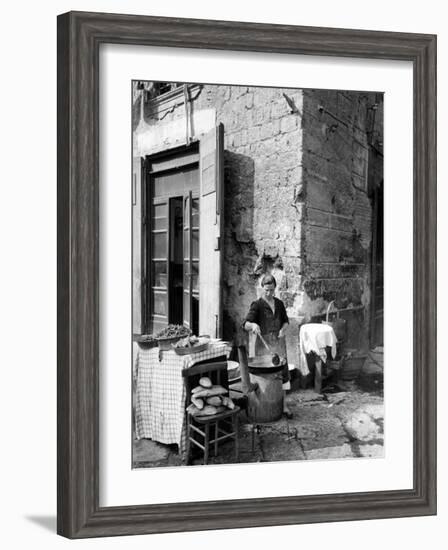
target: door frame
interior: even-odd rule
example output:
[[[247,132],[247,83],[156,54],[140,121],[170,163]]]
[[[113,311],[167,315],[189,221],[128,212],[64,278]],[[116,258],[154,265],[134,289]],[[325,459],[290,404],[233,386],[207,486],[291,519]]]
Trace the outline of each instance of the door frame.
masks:
[[[150,332],[152,304],[151,285],[151,260],[152,256],[151,243],[151,208],[153,196],[151,183],[154,175],[169,170],[173,170],[180,169],[195,164],[199,164],[199,140],[195,140],[189,145],[184,145],[168,149],[144,156],[143,167],[143,176],[141,182],[141,259],[141,291],[142,333],[147,334]]]

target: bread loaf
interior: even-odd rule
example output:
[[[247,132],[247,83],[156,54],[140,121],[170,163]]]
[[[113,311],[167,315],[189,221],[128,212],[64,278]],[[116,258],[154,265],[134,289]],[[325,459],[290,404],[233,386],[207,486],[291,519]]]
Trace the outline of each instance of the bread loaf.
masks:
[[[212,388],[201,388],[203,389],[194,393],[195,397],[211,397],[217,395],[223,395],[229,392],[224,387],[217,385],[215,386],[210,387]]]
[[[204,388],[211,388],[212,386],[212,381],[207,377],[201,377],[198,384]]]
[[[222,404],[222,400],[220,396],[212,396],[206,398],[206,402],[208,405],[219,406]]]
[[[203,399],[199,398],[195,397],[197,396],[192,396],[191,399],[192,403],[199,409],[202,410],[204,407],[204,403]]]
[[[201,412],[201,410],[197,408],[194,404],[190,404],[187,408],[187,412],[193,416],[198,416]]]
[[[235,405],[233,401],[230,397],[226,396],[223,396],[222,399],[222,404],[229,409],[233,410],[235,407]]]

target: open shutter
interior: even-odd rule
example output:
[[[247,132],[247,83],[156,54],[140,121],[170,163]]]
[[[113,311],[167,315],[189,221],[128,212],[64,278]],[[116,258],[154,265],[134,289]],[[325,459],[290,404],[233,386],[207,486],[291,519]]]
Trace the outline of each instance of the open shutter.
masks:
[[[183,249],[184,253],[183,264],[183,325],[189,328],[192,328],[192,195],[191,191],[184,198],[183,211],[184,209],[183,217],[184,221],[183,234]]]
[[[200,245],[199,278],[200,286],[199,309],[199,334],[208,334],[213,337],[222,337],[222,295],[221,291],[223,232],[223,224],[224,220],[223,211],[224,196],[223,191],[223,146],[224,128],[222,123],[205,135],[200,142]]]
[[[132,218],[134,239],[132,265],[133,263],[133,334],[141,334],[144,330],[144,301],[143,297],[145,285],[145,270],[144,266],[145,256],[142,250],[142,180],[143,176],[144,162],[141,157],[133,157],[132,187],[131,191],[132,197]]]
[[[169,200],[166,198],[152,198],[149,210],[151,237],[149,245],[150,255],[149,277],[150,285],[151,333],[166,327],[169,321],[169,260]]]

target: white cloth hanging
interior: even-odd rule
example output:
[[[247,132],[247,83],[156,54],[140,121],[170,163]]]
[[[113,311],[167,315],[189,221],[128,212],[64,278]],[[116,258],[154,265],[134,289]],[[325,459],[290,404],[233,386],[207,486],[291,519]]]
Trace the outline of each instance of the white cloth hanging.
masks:
[[[309,323],[301,326],[299,334],[300,362],[299,369],[304,376],[310,372],[307,363],[306,354],[313,352],[320,357],[320,358],[325,363],[327,359],[326,346],[331,347],[331,355],[334,360],[336,353],[336,347],[337,339],[332,327],[328,325],[319,323]]]

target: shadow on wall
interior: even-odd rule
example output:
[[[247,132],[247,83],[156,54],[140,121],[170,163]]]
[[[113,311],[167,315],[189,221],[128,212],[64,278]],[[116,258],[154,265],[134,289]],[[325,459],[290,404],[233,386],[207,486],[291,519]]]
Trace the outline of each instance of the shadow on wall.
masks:
[[[241,324],[255,295],[255,287],[257,283],[257,277],[253,271],[258,257],[254,242],[254,182],[255,170],[254,161],[251,157],[224,150],[224,192],[225,196],[224,223],[223,294],[224,338],[228,340],[240,340],[246,334],[241,328]]]

